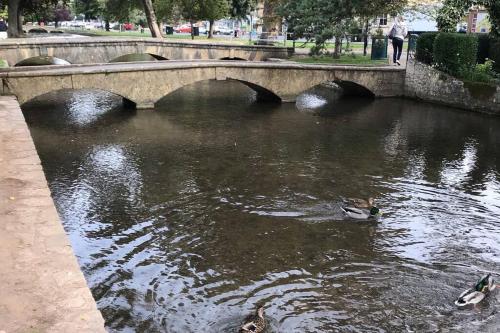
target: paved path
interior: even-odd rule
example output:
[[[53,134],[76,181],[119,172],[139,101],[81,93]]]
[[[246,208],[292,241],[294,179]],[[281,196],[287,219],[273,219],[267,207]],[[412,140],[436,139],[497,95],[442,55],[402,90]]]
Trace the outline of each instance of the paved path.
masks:
[[[63,333],[90,332],[94,333],[105,332],[104,323],[85,281],[59,219],[48,189],[44,174],[28,128],[15,97],[0,95],[0,332],[12,333],[59,332]]]

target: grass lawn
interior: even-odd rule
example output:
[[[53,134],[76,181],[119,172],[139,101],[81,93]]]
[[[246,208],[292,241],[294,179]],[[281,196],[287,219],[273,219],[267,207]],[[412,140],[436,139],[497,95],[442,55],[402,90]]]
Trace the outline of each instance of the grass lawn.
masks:
[[[389,64],[387,60],[371,60],[369,55],[367,56],[357,55],[354,57],[350,55],[341,55],[341,58],[336,59],[331,56],[320,56],[298,57],[293,57],[289,60],[301,63],[312,64],[330,64],[353,65],[365,65],[370,66],[385,65]]]

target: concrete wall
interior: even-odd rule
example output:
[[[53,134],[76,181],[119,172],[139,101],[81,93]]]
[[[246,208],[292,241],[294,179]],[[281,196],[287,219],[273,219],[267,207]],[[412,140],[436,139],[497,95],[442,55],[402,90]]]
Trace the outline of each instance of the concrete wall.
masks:
[[[261,61],[270,58],[286,58],[293,53],[293,49],[284,47],[202,43],[177,42],[164,40],[144,39],[76,38],[36,38],[34,39],[9,39],[0,42],[0,59],[6,59],[11,67],[21,61],[31,57],[48,55],[63,59],[73,64],[96,63],[106,63],[120,56],[138,53],[147,53],[160,56],[170,60],[207,60],[211,59],[218,60],[225,58],[239,58],[245,60]]]
[[[387,97],[402,96],[404,92],[404,70],[393,67],[367,67],[304,65],[294,63],[246,62],[214,62],[167,62],[130,63],[98,65],[54,66],[22,69],[18,68],[0,72],[5,93],[11,93],[17,96],[21,104],[39,95],[62,89],[100,89],[115,93],[135,103],[138,108],[152,108],[156,102],[166,95],[186,85],[205,80],[237,80],[258,91],[258,97],[265,98],[274,97],[284,102],[294,102],[299,94],[319,84],[332,81],[348,88],[361,87],[378,97]]]
[[[494,87],[482,84],[477,84],[465,83],[455,78],[441,72],[427,65],[414,61],[408,62],[405,81],[405,96],[468,110],[493,114],[500,115],[500,86]]]

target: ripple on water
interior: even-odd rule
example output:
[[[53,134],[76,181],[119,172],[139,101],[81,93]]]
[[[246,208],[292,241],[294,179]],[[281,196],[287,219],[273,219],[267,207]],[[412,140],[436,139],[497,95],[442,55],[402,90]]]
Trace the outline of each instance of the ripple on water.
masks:
[[[240,84],[220,81],[197,84],[175,92],[154,112],[125,112],[109,94],[82,92],[61,94],[28,105],[24,110],[59,212],[81,266],[111,332],[234,332],[259,304],[264,304],[270,332],[486,332],[500,326],[498,313],[500,291],[476,309],[457,309],[452,301],[487,270],[500,277],[500,168],[496,150],[500,142],[497,120],[404,100],[348,101],[331,104],[328,97],[309,93],[301,98],[305,109],[314,109],[315,114],[298,111],[291,105],[266,106],[252,102],[255,94]],[[365,197],[374,196],[385,215],[377,221],[355,223],[344,219],[339,207],[341,197]]]

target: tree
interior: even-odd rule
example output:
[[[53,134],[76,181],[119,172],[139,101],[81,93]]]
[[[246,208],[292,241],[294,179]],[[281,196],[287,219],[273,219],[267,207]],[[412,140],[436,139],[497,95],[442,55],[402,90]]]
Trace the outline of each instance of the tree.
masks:
[[[500,36],[500,1],[496,0],[445,0],[442,8],[439,10],[437,20],[439,31],[454,32],[458,23],[473,6],[484,6],[488,11],[492,29],[491,33],[496,36]]]
[[[231,0],[230,7],[230,15],[231,17],[241,19],[245,19],[251,12],[255,7],[256,5],[256,1],[254,0]]]
[[[369,20],[378,14],[391,13],[396,13],[402,10],[407,1],[395,0],[389,0],[385,1],[379,0],[368,1],[360,0],[290,0],[283,4],[278,10],[288,24],[288,30],[292,32],[295,37],[304,37],[314,40],[316,45],[311,50],[312,53],[318,54],[324,50],[326,41],[335,37],[335,51],[334,55],[338,56],[340,52],[340,43],[342,39],[358,20],[364,22],[366,30],[366,37],[369,26]]]
[[[229,2],[226,0],[205,0],[200,2],[200,12],[198,16],[200,19],[204,19],[209,21],[209,27],[208,38],[213,38],[213,34],[214,24],[215,20],[217,20],[227,16],[229,12]]]
[[[77,14],[83,14],[84,16],[85,21],[88,21],[92,19],[96,19],[102,12],[102,5],[99,0],[74,0],[73,5],[74,12]]]
[[[23,32],[21,14],[23,6],[23,0],[8,0],[8,36],[12,38],[16,38],[22,36]]]
[[[141,0],[142,4],[143,4],[144,10],[149,28],[151,33],[152,37],[157,38],[163,38],[160,29],[158,25],[156,16],[152,0]]]

